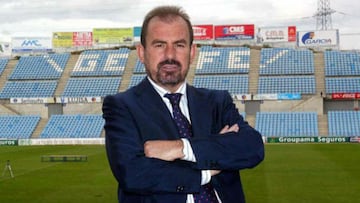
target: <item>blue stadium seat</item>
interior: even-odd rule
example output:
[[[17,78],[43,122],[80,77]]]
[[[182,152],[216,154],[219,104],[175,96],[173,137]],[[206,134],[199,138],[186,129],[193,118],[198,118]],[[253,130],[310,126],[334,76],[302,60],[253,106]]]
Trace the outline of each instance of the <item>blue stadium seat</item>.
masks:
[[[286,48],[261,48],[260,63],[260,68],[259,75],[293,75],[300,74],[298,75],[307,74],[314,74],[314,57],[313,52],[307,49],[303,50],[298,50]]]
[[[242,75],[195,75],[193,82],[193,86],[197,87],[222,90],[228,90],[230,94],[247,94],[249,90],[248,89],[248,77],[247,73]]]
[[[230,73],[248,73],[250,65],[250,49],[245,47],[220,47],[202,46],[199,52],[198,62],[196,67],[195,74],[209,74]]]
[[[5,68],[9,60],[7,59],[0,59],[0,75],[1,75]]]
[[[3,115],[1,116],[0,117],[0,139],[26,139],[30,138],[40,120],[40,116],[34,115],[21,115],[23,116],[15,115]]]
[[[104,121],[101,115],[83,115],[77,114],[79,115],[52,115],[40,135],[40,138],[100,138],[102,130],[104,125]]]
[[[32,79],[36,80],[43,79],[56,79],[60,78],[63,71],[64,70],[70,56],[69,52],[62,54],[53,54],[37,56],[25,56],[21,57],[15,67],[13,73],[9,76],[9,80],[25,80]]]
[[[272,137],[287,136],[293,137],[296,136],[319,136],[318,129],[318,121],[316,112],[256,112],[256,119],[255,128],[264,136]]]
[[[335,93],[355,93],[360,92],[360,77],[326,77],[325,80],[326,93],[328,94]]]
[[[359,136],[360,134],[360,112],[358,111],[329,111],[328,114],[328,132],[329,136]]]
[[[133,73],[138,74],[144,74],[146,73],[144,64],[137,58]]]
[[[127,63],[130,51],[129,49],[125,48],[121,48],[117,50],[87,50],[81,53],[77,62],[72,72],[71,76],[120,76],[122,75]]]
[[[41,81],[8,81],[5,83],[5,87],[3,89],[0,93],[0,99],[13,98],[21,98],[42,97],[52,97],[54,94],[57,85],[57,81],[49,81],[43,80]]]
[[[62,95],[64,97],[91,97],[100,96],[102,97],[110,94],[114,94],[117,93],[120,85],[121,79],[120,77],[91,77],[93,78],[86,77],[83,77],[79,78],[69,78]]]
[[[146,74],[133,74],[131,77],[131,78],[128,88],[130,88],[136,85],[143,80],[146,76]]]
[[[314,75],[298,76],[300,75],[295,75],[291,76],[260,76],[259,78],[258,91],[259,94],[267,94],[286,93],[290,93],[311,94],[315,94],[316,90],[316,86],[315,77]]]
[[[325,76],[360,76],[360,54],[356,52],[350,52],[330,51],[325,51],[324,53],[325,67]]]

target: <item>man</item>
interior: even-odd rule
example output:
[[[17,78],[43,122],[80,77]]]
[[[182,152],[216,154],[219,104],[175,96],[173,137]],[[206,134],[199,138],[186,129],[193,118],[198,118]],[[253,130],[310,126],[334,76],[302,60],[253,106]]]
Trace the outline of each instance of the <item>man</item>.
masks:
[[[185,80],[190,64],[194,59],[196,47],[193,43],[193,30],[188,16],[180,7],[162,6],[154,9],[147,14],[143,23],[141,37],[141,43],[137,48],[139,58],[145,65],[147,77],[136,86],[122,93],[105,97],[103,105],[103,116],[105,120],[106,144],[107,154],[112,171],[118,182],[118,198],[121,203],[153,202],[166,203],[185,203],[200,202],[200,192],[212,193],[212,202],[233,203],[245,201],[239,174],[240,169],[251,168],[260,163],[264,157],[264,147],[260,134],[246,123],[240,115],[227,91],[202,89],[186,84]],[[172,97],[178,95],[178,106],[174,104]]]

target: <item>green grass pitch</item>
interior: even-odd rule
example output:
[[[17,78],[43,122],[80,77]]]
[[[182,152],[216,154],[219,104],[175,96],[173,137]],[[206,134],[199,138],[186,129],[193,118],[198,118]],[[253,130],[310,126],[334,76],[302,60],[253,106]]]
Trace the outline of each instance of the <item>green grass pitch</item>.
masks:
[[[254,169],[241,171],[242,180],[248,203],[335,203],[356,202],[360,201],[360,144],[266,144],[266,156],[264,162]],[[0,146],[0,203],[43,203],[55,202],[64,203],[94,202],[104,203],[117,202],[116,192],[117,186],[109,168],[103,145],[91,146]],[[88,156],[88,162],[41,162],[41,155],[66,154],[70,155],[79,154]],[[10,160],[10,165],[15,177],[11,179],[9,171],[6,169],[6,160]]]

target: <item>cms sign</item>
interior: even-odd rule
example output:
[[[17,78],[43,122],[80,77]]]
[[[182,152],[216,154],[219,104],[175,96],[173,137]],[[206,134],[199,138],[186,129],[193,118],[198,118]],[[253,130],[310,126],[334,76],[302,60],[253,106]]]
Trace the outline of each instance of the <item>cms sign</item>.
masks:
[[[21,44],[22,47],[33,46],[35,46],[38,47],[42,45],[40,43],[39,40],[34,39],[32,40],[24,40]]]

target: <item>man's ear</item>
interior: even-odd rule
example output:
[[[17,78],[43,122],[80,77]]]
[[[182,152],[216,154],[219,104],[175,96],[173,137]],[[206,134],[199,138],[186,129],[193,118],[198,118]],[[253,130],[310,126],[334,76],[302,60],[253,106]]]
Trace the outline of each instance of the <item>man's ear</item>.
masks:
[[[141,62],[144,63],[144,48],[140,42],[136,47],[138,57]]]

